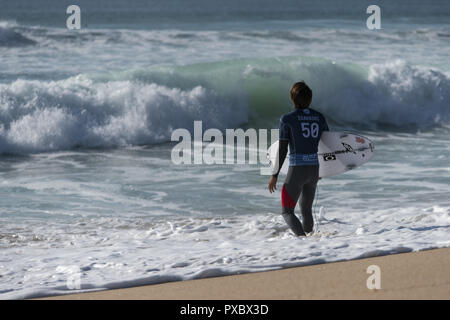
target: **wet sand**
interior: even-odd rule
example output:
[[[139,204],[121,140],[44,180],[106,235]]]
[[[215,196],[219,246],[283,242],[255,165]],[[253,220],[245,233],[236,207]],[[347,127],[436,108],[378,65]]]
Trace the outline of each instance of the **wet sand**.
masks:
[[[172,299],[178,300],[229,299],[237,300],[244,299],[398,299],[450,299],[450,248],[438,249],[368,258],[355,260],[292,268],[271,271],[176,282],[128,288],[49,297],[44,299]],[[367,273],[367,268],[372,265],[380,267],[380,289],[367,289],[367,279],[374,275]]]

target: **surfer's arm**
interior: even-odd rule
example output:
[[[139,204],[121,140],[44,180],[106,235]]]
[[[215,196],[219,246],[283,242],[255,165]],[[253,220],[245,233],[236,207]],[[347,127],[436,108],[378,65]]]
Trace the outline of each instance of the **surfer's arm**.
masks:
[[[279,140],[279,144],[278,157],[274,166],[273,172],[268,184],[268,188],[270,193],[275,192],[278,175],[281,169],[287,154],[290,136],[290,129],[289,125],[285,121],[285,116],[280,118]]]
[[[274,171],[269,181],[268,186],[269,192],[272,193],[276,188],[276,186],[278,175],[281,169],[287,154],[289,141],[287,140],[279,140],[279,149],[277,162],[274,167]]]
[[[280,118],[279,133],[279,141],[278,160],[277,158],[274,168],[273,175],[276,179],[283,165],[285,159],[288,152],[288,148],[289,142],[292,138],[292,131],[287,115],[285,115]]]
[[[272,175],[273,176],[276,178],[277,178],[285,160],[286,156],[288,152],[288,148],[289,142],[288,140],[279,140],[279,149],[277,162],[274,167],[274,171]]]

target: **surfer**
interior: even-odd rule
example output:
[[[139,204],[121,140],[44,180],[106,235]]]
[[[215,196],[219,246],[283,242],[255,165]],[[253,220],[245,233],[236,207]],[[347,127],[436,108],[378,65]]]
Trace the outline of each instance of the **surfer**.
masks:
[[[329,130],[327,123],[323,115],[319,112],[310,108],[312,97],[312,90],[302,81],[296,83],[291,87],[290,94],[291,101],[293,102],[295,110],[282,116],[280,120],[279,135],[279,142],[278,163],[275,163],[273,174],[269,180],[268,187],[270,193],[274,192],[280,170],[286,157],[288,150],[288,145],[290,150],[289,159],[289,167],[287,175],[281,191],[282,213],[283,218],[294,233],[298,236],[304,236],[313,230],[313,226],[312,207],[319,178],[318,146],[322,132]],[[293,212],[299,198],[302,218],[302,223]]]

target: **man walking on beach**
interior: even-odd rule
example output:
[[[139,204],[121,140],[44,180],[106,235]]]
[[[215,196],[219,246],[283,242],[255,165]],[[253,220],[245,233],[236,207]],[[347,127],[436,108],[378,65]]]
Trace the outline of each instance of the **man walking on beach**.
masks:
[[[290,150],[289,159],[289,167],[287,175],[281,191],[282,213],[283,218],[294,233],[298,236],[304,236],[308,233],[312,232],[313,228],[312,206],[314,200],[317,183],[319,179],[318,145],[323,131],[328,131],[328,125],[323,115],[319,112],[310,108],[312,97],[312,90],[302,81],[294,84],[290,91],[290,97],[295,107],[294,111],[284,115],[280,118],[278,165],[275,165],[274,172],[269,181],[268,188],[271,194],[276,188],[277,178],[288,151],[288,145]],[[295,216],[294,211],[296,205],[300,196],[300,206],[302,218],[302,222]]]

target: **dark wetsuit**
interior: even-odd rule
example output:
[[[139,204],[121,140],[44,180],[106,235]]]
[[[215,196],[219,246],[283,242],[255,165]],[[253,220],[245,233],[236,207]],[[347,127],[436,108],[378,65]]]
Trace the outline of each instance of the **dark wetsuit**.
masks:
[[[278,161],[279,165],[274,175],[277,176],[286,156],[289,147],[290,151],[289,158],[290,163],[287,176],[281,192],[282,208],[282,215],[288,225],[297,236],[305,235],[305,232],[311,232],[313,229],[312,207],[315,195],[316,188],[319,177],[319,164],[317,154],[319,141],[323,131],[329,131],[328,126],[323,115],[317,111],[308,108],[306,109],[298,109],[281,117],[280,122],[279,141],[279,157]],[[294,213],[294,209],[300,196],[300,206],[302,218],[302,224]]]

